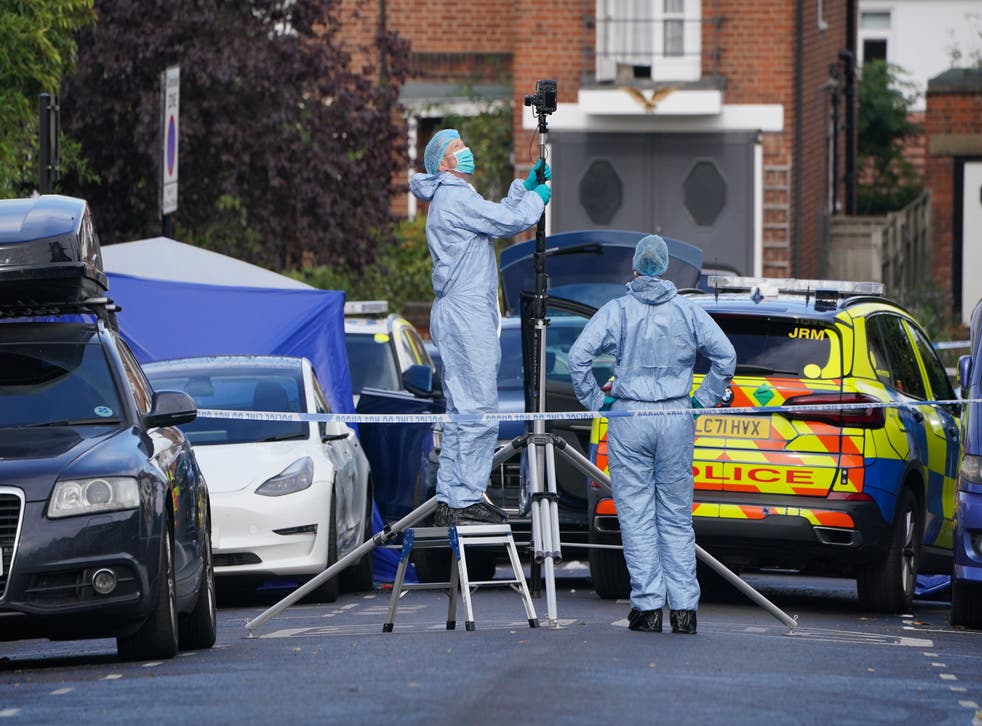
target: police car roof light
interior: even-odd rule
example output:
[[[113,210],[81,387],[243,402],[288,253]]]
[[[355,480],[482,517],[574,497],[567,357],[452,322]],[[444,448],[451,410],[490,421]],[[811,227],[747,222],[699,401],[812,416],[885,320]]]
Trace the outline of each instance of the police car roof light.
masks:
[[[362,301],[349,301],[344,303],[344,316],[365,315],[383,315],[388,313],[388,302],[385,300],[366,300]]]
[[[718,292],[747,291],[760,291],[756,294],[772,297],[776,294],[787,294],[798,295],[843,298],[855,295],[864,295],[883,296],[885,288],[881,282],[822,280],[787,278],[746,277],[714,275],[708,278],[708,285]]]

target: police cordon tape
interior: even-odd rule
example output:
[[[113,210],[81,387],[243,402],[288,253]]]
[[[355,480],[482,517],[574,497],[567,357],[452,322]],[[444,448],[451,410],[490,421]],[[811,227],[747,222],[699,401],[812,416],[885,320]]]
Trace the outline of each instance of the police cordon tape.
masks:
[[[690,408],[671,410],[634,410],[524,413],[442,414],[360,414],[352,413],[324,414],[277,412],[262,412],[215,409],[198,409],[198,418],[208,418],[292,422],[299,421],[360,423],[423,423],[476,422],[493,423],[523,421],[548,421],[630,417],[642,418],[669,415],[724,415],[821,412],[886,408],[909,408],[927,406],[959,405],[982,402],[982,399],[952,399],[948,400],[869,402],[830,404],[805,404],[792,406],[708,408]]]

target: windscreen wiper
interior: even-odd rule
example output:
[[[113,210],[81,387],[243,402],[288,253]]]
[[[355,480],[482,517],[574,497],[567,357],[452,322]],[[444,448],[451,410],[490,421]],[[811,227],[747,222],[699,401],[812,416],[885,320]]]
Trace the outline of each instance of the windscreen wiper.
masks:
[[[265,438],[260,441],[264,442],[271,442],[307,438],[307,432],[294,432],[292,433],[285,433],[273,435]]]
[[[49,427],[62,427],[86,425],[99,425],[116,424],[120,423],[120,419],[107,417],[92,417],[90,418],[83,418],[59,420],[29,424],[25,424],[22,426],[28,428]]]

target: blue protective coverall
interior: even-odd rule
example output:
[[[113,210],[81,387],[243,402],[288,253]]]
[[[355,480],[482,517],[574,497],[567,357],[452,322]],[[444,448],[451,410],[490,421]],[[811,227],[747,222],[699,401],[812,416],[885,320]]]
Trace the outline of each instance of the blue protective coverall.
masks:
[[[672,610],[697,610],[700,592],[696,576],[695,543],[692,522],[693,483],[692,466],[694,420],[688,412],[697,352],[706,355],[712,366],[693,397],[706,409],[721,402],[736,365],[735,350],[720,328],[704,310],[678,294],[673,282],[643,275],[629,282],[627,294],[604,305],[589,321],[570,350],[569,361],[574,390],[581,403],[589,410],[600,410],[605,397],[590,367],[595,356],[603,353],[615,355],[612,410],[662,410],[665,415],[642,417],[610,417],[608,432],[609,469],[631,584],[631,606],[639,611],[660,610],[667,600]]]
[[[448,414],[496,412],[498,408],[497,376],[500,360],[497,262],[492,238],[511,237],[533,226],[543,214],[544,204],[539,194],[527,190],[521,180],[512,181],[507,197],[498,203],[483,199],[467,181],[448,172],[433,174],[417,173],[411,180],[410,189],[417,198],[430,203],[426,225],[427,244],[433,261],[432,281],[435,297],[430,319],[430,333],[444,363],[443,382]],[[498,429],[497,423],[469,422],[450,422],[444,425],[437,482],[437,499],[456,509],[480,502],[487,486]]]

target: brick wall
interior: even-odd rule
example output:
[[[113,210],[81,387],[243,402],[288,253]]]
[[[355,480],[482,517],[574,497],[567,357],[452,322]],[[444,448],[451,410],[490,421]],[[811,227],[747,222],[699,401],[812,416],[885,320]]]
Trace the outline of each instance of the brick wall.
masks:
[[[952,292],[954,276],[962,274],[960,269],[955,269],[954,257],[954,214],[962,211],[954,209],[954,182],[957,169],[956,160],[959,156],[982,157],[982,88],[974,90],[932,90],[931,81],[928,86],[924,125],[925,135],[928,139],[928,153],[925,163],[925,182],[932,195],[932,217],[933,279],[940,289]]]
[[[522,130],[522,118],[528,116],[531,110],[523,106],[524,96],[534,92],[536,79],[555,79],[558,83],[558,99],[560,103],[575,103],[580,86],[582,70],[587,62],[592,63],[592,55],[588,58],[584,52],[584,45],[593,43],[593,29],[586,27],[584,9],[588,9],[592,18],[593,4],[581,0],[515,0],[514,25],[515,48],[513,81],[514,95],[514,140],[516,175],[522,177],[538,156],[538,138],[536,132]]]

